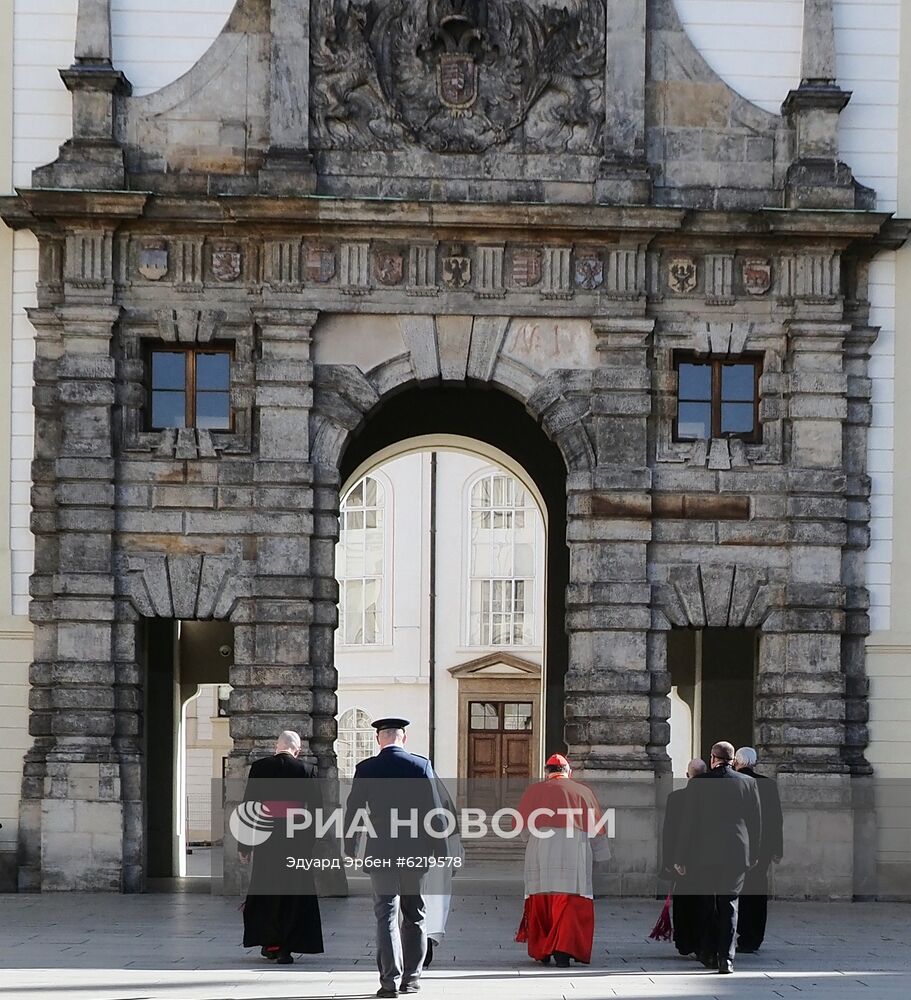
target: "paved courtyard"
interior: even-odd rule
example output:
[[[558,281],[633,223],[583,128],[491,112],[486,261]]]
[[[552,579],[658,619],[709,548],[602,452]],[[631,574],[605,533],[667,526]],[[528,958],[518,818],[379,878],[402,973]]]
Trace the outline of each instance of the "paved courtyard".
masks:
[[[677,956],[671,945],[647,940],[660,906],[656,901],[598,901],[598,928],[592,965],[564,972],[534,964],[512,940],[521,903],[512,897],[474,897],[455,902],[446,939],[423,981],[422,995],[457,1000],[492,1000],[570,998],[739,998],[824,997],[828,1000],[905,1000],[911,993],[911,906],[896,904],[775,903],[770,910],[770,933],[761,954],[741,957],[734,976],[721,977]],[[370,903],[365,897],[322,900],[326,955],[301,959],[289,967],[268,966],[257,954],[239,947],[241,919],[237,899],[194,893],[137,896],[61,895],[11,895],[0,897],[0,996],[3,1000],[67,998],[74,1000],[219,1000],[223,998],[347,998],[371,996],[377,988]]]

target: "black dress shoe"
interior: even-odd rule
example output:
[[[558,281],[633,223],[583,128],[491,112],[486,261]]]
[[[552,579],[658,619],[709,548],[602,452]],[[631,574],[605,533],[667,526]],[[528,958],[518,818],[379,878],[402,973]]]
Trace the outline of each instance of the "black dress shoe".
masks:
[[[546,955],[541,961],[542,965],[549,966],[551,963],[552,955]]]
[[[755,947],[738,945],[736,949],[738,954],[753,954],[759,950]]]
[[[277,953],[276,964],[282,965],[293,964],[294,960],[290,952],[288,951],[282,950]]]
[[[264,946],[261,949],[261,956],[268,960],[273,961],[277,959],[278,955],[278,949],[270,949]]]
[[[571,956],[567,953],[559,951],[554,951],[553,956],[554,962],[557,968],[569,968],[570,966]]]
[[[398,996],[398,991],[395,989],[382,987],[374,994],[379,998],[394,998]]]
[[[730,974],[734,972],[733,963],[728,959],[721,959],[718,964],[718,970],[719,974]]]
[[[713,968],[717,966],[718,963],[717,956],[706,953],[701,953],[697,955],[698,959],[705,968]]]

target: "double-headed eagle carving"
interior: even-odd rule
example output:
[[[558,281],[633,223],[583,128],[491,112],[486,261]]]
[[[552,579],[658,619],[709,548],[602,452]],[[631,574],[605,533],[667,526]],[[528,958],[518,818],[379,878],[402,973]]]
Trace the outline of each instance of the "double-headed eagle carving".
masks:
[[[555,152],[563,148],[596,153],[602,131],[605,63],[605,0],[563,0],[552,5],[542,0],[320,0],[312,48],[314,141],[321,148],[394,149],[412,143],[443,152],[480,152],[494,145],[517,144],[527,151]]]

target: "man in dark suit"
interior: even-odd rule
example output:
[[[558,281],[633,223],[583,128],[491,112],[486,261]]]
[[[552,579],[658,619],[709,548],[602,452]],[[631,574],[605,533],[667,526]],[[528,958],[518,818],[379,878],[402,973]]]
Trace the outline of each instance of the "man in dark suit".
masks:
[[[691,781],[687,789],[680,835],[675,851],[675,872],[690,877],[695,893],[704,897],[703,934],[699,955],[704,965],[711,968],[716,962],[719,974],[733,972],[739,894],[743,889],[746,873],[758,860],[761,838],[761,808],[756,780],[735,771],[732,766],[734,749],[730,743],[720,742],[712,746],[710,768],[706,774]]]
[[[751,953],[759,950],[764,940],[767,918],[769,869],[772,863],[779,864],[783,855],[783,814],[776,782],[772,779],[754,772],[758,759],[755,749],[751,747],[742,747],[735,752],[734,768],[741,774],[749,775],[757,781],[762,813],[762,834],[758,864],[748,872],[739,906],[737,951],[741,953]]]
[[[253,864],[248,893],[244,905],[244,947],[260,946],[262,956],[279,964],[292,964],[292,953],[323,953],[319,905],[313,875],[309,870],[289,872],[285,861],[289,855],[307,860],[314,858],[315,842],[313,827],[287,834],[287,811],[302,809],[314,813],[323,806],[315,765],[299,760],[301,741],[297,732],[285,731],[278,737],[275,755],[254,761],[251,766],[243,800],[263,808],[271,834],[254,848],[238,841],[240,861],[248,864],[252,852]]]
[[[405,750],[407,719],[385,718],[373,722],[380,752],[357,765],[345,812],[346,852],[351,858],[357,855],[357,837],[348,837],[352,829],[361,829],[357,815],[367,811],[372,835],[368,834],[364,862],[371,877],[377,926],[377,959],[380,981],[377,997],[393,997],[420,991],[419,981],[426,952],[425,904],[422,892],[422,879],[427,865],[397,866],[397,859],[427,858],[445,851],[445,840],[437,840],[425,832],[428,813],[440,806],[436,791],[436,780],[429,760]],[[399,928],[399,910],[403,925]]]
[[[662,876],[672,881],[672,922],[674,943],[679,953],[684,956],[699,950],[701,905],[700,898],[691,893],[687,876],[677,874],[674,870],[675,845],[679,839],[684,811],[684,798],[688,788],[684,787],[671,792],[666,800],[662,839]],[[690,780],[705,773],[707,769],[704,761],[698,758],[690,761],[687,767],[686,776]]]

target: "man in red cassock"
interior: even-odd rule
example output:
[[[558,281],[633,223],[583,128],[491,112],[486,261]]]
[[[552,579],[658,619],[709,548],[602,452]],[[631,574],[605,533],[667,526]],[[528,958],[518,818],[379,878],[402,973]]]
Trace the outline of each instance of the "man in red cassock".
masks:
[[[525,859],[525,908],[516,941],[527,942],[529,956],[548,965],[552,957],[557,967],[568,968],[572,959],[588,964],[591,959],[594,931],[594,914],[592,873],[593,861],[606,861],[610,856],[608,838],[602,826],[602,810],[591,788],[571,779],[571,768],[563,754],[553,754],[545,764],[546,778],[528,787],[518,806],[527,840]]]

